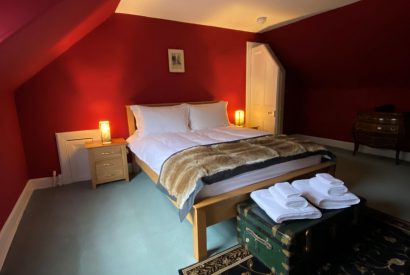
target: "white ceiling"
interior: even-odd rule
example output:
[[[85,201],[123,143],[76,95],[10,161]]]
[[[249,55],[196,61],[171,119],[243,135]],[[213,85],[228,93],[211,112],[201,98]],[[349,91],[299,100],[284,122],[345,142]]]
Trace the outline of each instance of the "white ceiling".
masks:
[[[117,13],[133,14],[143,16],[197,24],[253,32],[262,32],[268,30],[320,13],[334,9],[359,1],[360,0],[190,0],[121,0],[116,10]],[[257,23],[255,19],[261,16],[267,16],[266,23],[262,24]]]

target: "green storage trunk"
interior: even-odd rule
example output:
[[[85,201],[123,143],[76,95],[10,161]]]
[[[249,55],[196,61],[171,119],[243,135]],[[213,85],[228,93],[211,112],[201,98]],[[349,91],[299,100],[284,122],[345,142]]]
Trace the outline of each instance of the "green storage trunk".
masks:
[[[323,216],[319,219],[309,220],[298,220],[288,221],[278,224],[268,217],[263,210],[252,201],[241,203],[237,206],[238,214],[237,219],[238,223],[237,227],[239,242],[243,244],[250,252],[269,268],[275,274],[307,274],[325,261],[350,235],[349,231],[354,230],[354,225],[357,225],[359,210],[364,203],[363,200],[360,204],[343,209],[335,210],[321,210]]]

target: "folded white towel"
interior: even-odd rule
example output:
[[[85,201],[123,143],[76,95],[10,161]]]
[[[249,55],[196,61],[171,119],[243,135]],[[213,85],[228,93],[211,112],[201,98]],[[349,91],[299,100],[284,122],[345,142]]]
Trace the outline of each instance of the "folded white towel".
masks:
[[[326,173],[318,173],[317,175],[316,173],[316,178],[321,181],[321,182],[330,186],[337,186],[344,185],[344,182],[339,179],[336,178],[331,175],[332,174]]]
[[[344,195],[347,191],[348,193],[348,189],[344,184],[340,185],[330,185],[326,184],[321,181],[316,177],[309,179],[310,183],[311,186],[317,191],[327,196],[339,196]]]
[[[307,207],[301,208],[285,208],[278,204],[270,193],[268,189],[261,189],[263,190],[258,190],[251,193],[251,197],[266,213],[269,217],[277,223],[281,223],[286,220],[307,219],[315,219],[321,217],[321,212],[309,204]]]
[[[280,195],[287,199],[294,197],[299,197],[303,194],[301,192],[296,189],[288,182],[279,182],[281,183],[277,183],[273,186],[272,187],[278,191]],[[269,189],[271,189],[270,187]]]
[[[289,208],[300,208],[308,206],[308,203],[306,199],[300,196],[303,194],[288,183],[289,187],[289,191],[292,190],[296,190],[292,193],[296,194],[290,196],[286,199],[282,194],[276,187],[276,185],[273,186],[268,189],[272,196],[274,197],[275,201],[279,203],[282,207]]]
[[[306,180],[295,180],[292,184],[295,188],[302,192],[304,197],[305,197],[313,204],[320,208],[325,209],[335,209],[346,208],[352,205],[357,204],[361,201],[357,196],[350,192],[346,192],[346,193],[340,196],[327,196],[315,190],[311,185],[309,179]]]

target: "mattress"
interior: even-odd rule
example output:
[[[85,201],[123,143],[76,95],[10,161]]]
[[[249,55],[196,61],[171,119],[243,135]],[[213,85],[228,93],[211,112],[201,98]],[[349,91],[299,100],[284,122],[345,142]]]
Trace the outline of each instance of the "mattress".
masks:
[[[128,145],[130,149],[137,157],[143,161],[155,172],[159,175],[161,170],[162,164],[172,155],[180,151],[194,146],[211,144],[261,136],[271,133],[253,129],[231,126],[223,127],[186,132],[170,133],[164,133],[146,136],[139,136],[137,131],[127,139]],[[204,186],[200,192],[196,197],[196,200],[203,198],[220,194],[261,181],[284,174],[288,172],[310,166],[321,162],[321,156],[311,156],[305,158],[293,160],[283,163],[277,164],[261,169],[244,173],[228,179]]]

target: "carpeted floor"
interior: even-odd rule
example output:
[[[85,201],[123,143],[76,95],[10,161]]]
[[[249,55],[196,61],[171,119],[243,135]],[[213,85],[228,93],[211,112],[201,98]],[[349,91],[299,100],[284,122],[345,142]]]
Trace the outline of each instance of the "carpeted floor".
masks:
[[[186,221],[180,222],[175,208],[163,194],[153,185],[145,174],[141,173],[129,183],[122,181],[98,186],[97,190],[92,190],[88,182],[71,184],[63,187],[35,191],[24,214],[0,274],[5,275],[116,275],[174,274],[180,267],[194,263],[191,234],[192,226]],[[236,244],[235,225],[232,220],[208,228],[209,239],[208,246],[212,251],[220,251]]]
[[[351,191],[367,199],[367,205],[371,207],[391,215],[405,220],[410,221],[410,201],[409,197],[410,191],[410,163],[401,161],[400,165],[396,165],[394,159],[364,154],[360,153],[356,156],[352,156],[352,152],[340,149],[330,148],[337,156],[337,163],[336,176],[344,180]]]
[[[303,268],[305,274],[319,275],[348,274],[372,274],[376,275],[393,274],[410,274],[410,224],[397,221],[379,213],[368,209],[362,216],[353,236],[351,236],[342,244],[345,246],[339,248],[332,253],[329,253],[329,258],[318,267],[315,267],[311,272],[311,266],[307,266]],[[270,269],[263,265],[255,256],[250,254],[243,246],[237,245],[203,261],[179,270],[180,275],[206,275],[210,274],[239,275],[273,274]]]
[[[94,275],[114,274],[119,275],[176,274],[178,269],[193,264],[195,260],[192,255],[191,225],[187,222],[180,223],[177,211],[164,195],[156,189],[145,174],[141,173],[129,183],[117,182],[101,185],[96,190],[92,190],[87,182],[73,184],[62,187],[35,191],[24,214],[0,274],[5,275]],[[368,156],[360,154],[353,158],[350,151],[334,150],[338,158],[337,176],[342,178],[353,191],[367,198],[368,205],[410,221],[410,201],[407,196],[410,192],[410,164],[406,162],[396,167],[394,160]],[[227,249],[237,243],[235,221],[231,220],[208,228],[208,247],[212,253]]]

